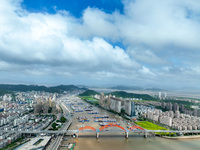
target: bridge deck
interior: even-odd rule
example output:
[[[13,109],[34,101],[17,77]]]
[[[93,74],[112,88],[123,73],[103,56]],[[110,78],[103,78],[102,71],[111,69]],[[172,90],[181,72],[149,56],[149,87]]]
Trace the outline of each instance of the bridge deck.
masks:
[[[95,133],[98,131],[88,130],[81,130],[83,131],[75,130],[68,130],[52,131],[47,130],[35,131],[10,131],[12,130],[8,131],[4,131],[4,130],[0,132],[16,133],[16,132],[24,134],[38,134],[42,133],[51,134],[66,134],[83,133]],[[200,130],[186,130],[182,131],[176,130],[148,130],[144,131],[140,130],[131,130],[133,131],[125,130],[130,133],[130,132],[137,133],[157,133],[155,132],[160,133],[200,133]],[[124,130],[118,129],[106,129],[99,132],[106,132],[110,133],[117,132],[115,133],[120,132],[125,132]]]

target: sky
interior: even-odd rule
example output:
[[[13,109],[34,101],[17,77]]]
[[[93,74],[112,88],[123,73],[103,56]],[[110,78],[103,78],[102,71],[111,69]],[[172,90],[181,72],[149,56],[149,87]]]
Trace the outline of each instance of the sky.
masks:
[[[199,0],[113,0],[26,0],[0,0],[0,83],[14,83],[54,85],[63,84],[88,85],[121,85],[166,88],[186,88],[190,89],[195,88],[200,89],[200,4]]]

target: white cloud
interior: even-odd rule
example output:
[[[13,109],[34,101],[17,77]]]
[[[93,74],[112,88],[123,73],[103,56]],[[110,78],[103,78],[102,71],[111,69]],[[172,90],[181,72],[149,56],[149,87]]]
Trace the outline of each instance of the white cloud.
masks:
[[[31,73],[35,72],[37,75],[43,71],[41,69],[44,64],[47,68],[51,68],[53,66],[66,66],[65,70],[62,71],[70,75],[71,71],[76,70],[77,72],[86,71],[86,72],[105,71],[111,74],[113,72],[118,72],[119,70],[123,70],[139,68],[141,66],[130,58],[128,54],[122,49],[118,47],[114,47],[105,40],[98,35],[93,36],[91,39],[82,39],[76,35],[73,35],[71,32],[73,25],[78,25],[77,20],[68,14],[60,11],[54,15],[38,13],[30,13],[20,9],[16,8],[19,4],[15,5],[11,4],[12,0],[7,1],[3,0],[4,4],[1,8],[1,12],[10,6],[8,10],[7,10],[10,15],[7,17],[5,13],[0,13],[0,18],[5,18],[5,20],[0,23],[0,28],[5,30],[0,31],[0,59],[4,61],[13,65],[19,65],[17,64],[33,66],[37,64],[38,70],[35,66],[31,72],[30,68],[26,73]]]
[[[168,62],[167,61],[162,59],[158,56],[155,55],[152,51],[147,49],[145,50],[141,48],[137,48],[131,49],[129,48],[127,51],[127,53],[130,53],[128,54],[137,60],[142,62],[145,63],[149,64],[153,66],[155,65],[156,66],[165,65],[170,63]]]
[[[140,71],[142,74],[147,75],[155,76],[155,74],[150,71],[149,68],[148,68],[144,66],[143,66],[141,70]]]
[[[42,75],[70,77],[75,76],[77,80],[81,79],[86,80],[95,79],[111,79],[115,78],[119,79],[119,83],[126,81],[128,83],[134,79],[143,82],[155,82],[160,83],[160,80],[174,78],[179,79],[182,72],[182,79],[187,79],[188,76],[193,76],[197,80],[196,74],[199,74],[198,63],[200,45],[198,40],[200,39],[200,3],[196,0],[170,0],[166,1],[154,0],[124,0],[124,15],[116,11],[110,14],[104,12],[96,8],[92,8],[88,7],[83,13],[82,18],[75,18],[66,10],[58,10],[55,6],[56,14],[40,13],[31,13],[21,8],[21,0],[1,0],[0,11],[0,70],[10,72],[18,72],[29,75]],[[121,48],[114,43],[123,43],[125,48]]]

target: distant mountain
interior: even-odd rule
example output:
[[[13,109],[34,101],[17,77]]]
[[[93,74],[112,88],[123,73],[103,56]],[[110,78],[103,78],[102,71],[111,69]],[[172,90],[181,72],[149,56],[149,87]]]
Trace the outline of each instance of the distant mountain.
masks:
[[[82,90],[88,90],[85,88],[80,88],[76,86],[72,85],[62,85],[51,87],[42,86],[34,85],[21,85],[23,84],[18,85],[4,84],[0,84],[0,90],[13,91],[25,92],[30,91],[41,91],[53,93],[62,93],[63,91],[67,91]]]
[[[110,88],[111,89],[124,90],[145,90],[141,87],[137,86],[115,86]]]
[[[77,90],[88,90],[88,89],[84,87],[85,88],[79,88],[78,86],[72,85],[58,85],[60,86],[50,87],[52,88],[59,89],[64,91]]]
[[[98,88],[98,86],[93,86],[89,85],[91,86],[87,85],[77,85],[78,87],[83,88],[88,88],[86,89],[94,88]]]
[[[142,98],[142,100],[154,100],[156,99],[151,96],[147,94],[139,94],[129,93],[122,91],[114,91],[116,92],[107,93],[109,94],[117,96],[115,97],[129,98]]]
[[[167,90],[156,88],[146,88],[143,90],[153,91],[157,92],[162,91],[160,92],[165,91],[169,91]]]
[[[99,94],[97,95],[101,94],[93,90],[88,90],[86,91],[81,94],[78,95],[81,96],[89,96],[97,94]]]
[[[116,86],[109,88],[111,89],[124,90],[143,90],[154,91],[158,92],[156,91],[166,91],[166,90],[158,88],[153,88],[155,87],[151,88],[144,88],[137,86]]]

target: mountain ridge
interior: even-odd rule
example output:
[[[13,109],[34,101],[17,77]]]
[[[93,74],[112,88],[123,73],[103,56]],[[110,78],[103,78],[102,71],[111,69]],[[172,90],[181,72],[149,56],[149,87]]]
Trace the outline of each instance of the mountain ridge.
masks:
[[[65,91],[82,90],[87,90],[87,88],[79,88],[78,86],[72,85],[60,85],[56,86],[48,87],[42,85],[38,86],[40,85],[29,85],[19,84],[15,85],[11,84],[0,84],[0,90],[13,91],[25,92],[30,91],[41,91],[53,93],[61,93]]]

